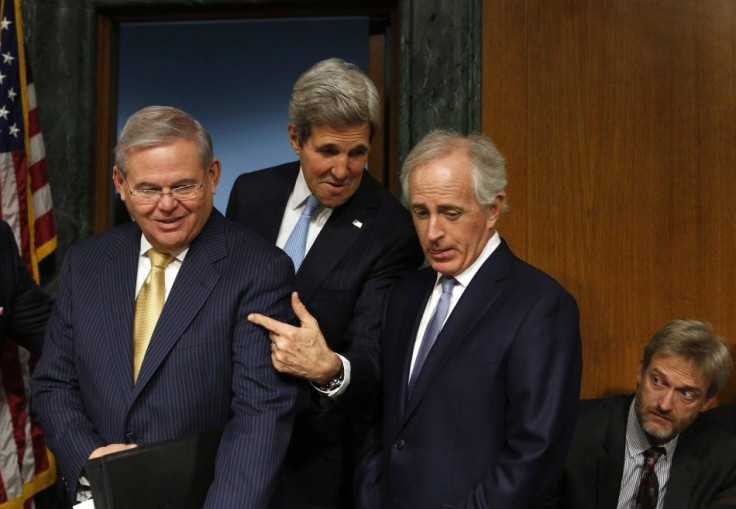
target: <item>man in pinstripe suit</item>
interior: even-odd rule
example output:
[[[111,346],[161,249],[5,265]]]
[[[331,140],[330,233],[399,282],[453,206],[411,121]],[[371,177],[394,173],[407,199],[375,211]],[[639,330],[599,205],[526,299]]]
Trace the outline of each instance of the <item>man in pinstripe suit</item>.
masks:
[[[573,439],[558,492],[551,498],[547,506],[568,509],[636,509],[644,502],[640,487],[647,449],[659,446],[661,455],[655,462],[653,468],[659,484],[656,509],[699,509],[707,507],[734,507],[726,502],[726,497],[736,491],[736,439],[697,417],[714,401],[718,392],[728,381],[732,363],[728,345],[703,322],[682,319],[671,321],[655,333],[645,348],[637,380],[638,388],[634,397],[624,395],[582,402]]]
[[[194,118],[175,108],[154,106],[138,111],[128,120],[115,151],[114,183],[134,221],[91,238],[69,250],[61,275],[57,304],[50,318],[43,356],[33,377],[34,405],[73,500],[83,493],[83,468],[88,458],[213,429],[224,429],[216,461],[215,475],[204,507],[215,509],[266,508],[290,436],[297,389],[270,366],[270,344],[265,330],[246,321],[248,313],[260,310],[287,322],[291,317],[289,297],[294,272],[290,258],[256,235],[224,219],[212,206],[221,165],[213,155],[210,137]],[[165,303],[149,341],[137,378],[133,376],[132,345],[135,300],[155,258],[149,249],[171,256],[164,270]]]

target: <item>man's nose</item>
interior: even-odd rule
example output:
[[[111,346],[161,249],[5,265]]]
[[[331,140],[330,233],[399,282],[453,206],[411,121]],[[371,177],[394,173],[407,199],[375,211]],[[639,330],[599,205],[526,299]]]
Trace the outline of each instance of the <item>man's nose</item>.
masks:
[[[178,205],[178,201],[174,198],[171,192],[166,193],[162,193],[156,205],[163,210],[173,210]]]
[[[428,219],[427,234],[428,240],[435,241],[443,236],[443,230],[441,221],[436,217],[430,217],[429,221]]]
[[[661,397],[659,402],[659,406],[662,411],[669,411],[673,408],[674,400],[675,395],[673,390],[667,390]]]
[[[339,154],[335,157],[332,172],[335,177],[339,179],[343,179],[347,177],[349,173],[348,166],[348,158],[347,154]]]

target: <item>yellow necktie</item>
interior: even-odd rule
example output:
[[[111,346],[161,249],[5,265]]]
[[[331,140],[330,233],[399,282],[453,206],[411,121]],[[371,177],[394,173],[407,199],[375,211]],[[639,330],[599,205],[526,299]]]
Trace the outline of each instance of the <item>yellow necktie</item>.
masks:
[[[151,337],[164,305],[165,297],[165,280],[164,273],[166,266],[174,259],[171,255],[150,249],[147,254],[151,261],[151,269],[141,288],[135,303],[133,335],[133,380],[136,381]]]

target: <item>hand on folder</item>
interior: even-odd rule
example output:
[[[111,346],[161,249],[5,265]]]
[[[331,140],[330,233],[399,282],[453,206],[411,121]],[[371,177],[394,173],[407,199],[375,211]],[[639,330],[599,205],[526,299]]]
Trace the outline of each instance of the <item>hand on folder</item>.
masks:
[[[116,454],[106,454],[88,461],[85,468],[86,475],[90,483],[95,509],[159,509],[166,506],[175,509],[202,509],[211,483],[214,476],[215,462],[221,434],[219,430],[200,433],[136,447],[132,445],[112,444],[97,450],[119,448]]]
[[[88,459],[92,459],[107,455],[108,454],[119,452],[131,449],[137,447],[137,444],[109,444],[109,445],[98,448],[93,451],[90,455]]]

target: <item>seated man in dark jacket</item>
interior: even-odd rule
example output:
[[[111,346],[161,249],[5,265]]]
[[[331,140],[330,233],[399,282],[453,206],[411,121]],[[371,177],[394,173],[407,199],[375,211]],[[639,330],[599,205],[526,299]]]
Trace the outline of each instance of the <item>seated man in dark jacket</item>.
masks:
[[[694,320],[673,320],[655,333],[645,348],[637,380],[638,386],[635,396],[618,396],[582,402],[573,439],[558,492],[548,506],[568,509],[679,508],[729,507],[725,497],[736,488],[736,437],[727,434],[697,416],[709,407],[728,380],[732,363],[728,345],[705,324]]]

